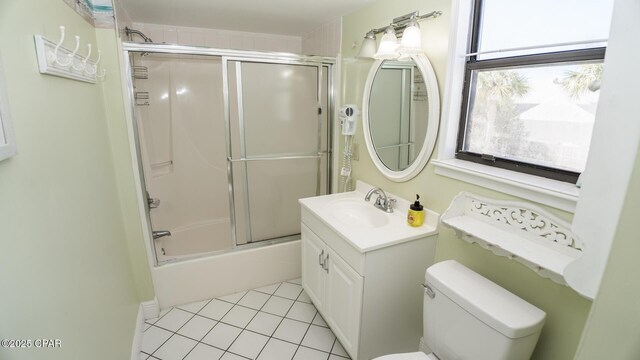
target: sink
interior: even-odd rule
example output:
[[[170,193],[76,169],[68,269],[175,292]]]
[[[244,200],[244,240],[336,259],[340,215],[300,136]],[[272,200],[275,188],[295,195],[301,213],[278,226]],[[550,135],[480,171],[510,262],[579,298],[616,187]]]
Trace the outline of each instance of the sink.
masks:
[[[389,216],[382,211],[374,207],[372,204],[360,199],[340,199],[328,203],[327,206],[333,218],[338,221],[346,225],[356,227],[361,227],[376,228],[384,226],[389,222]]]
[[[425,221],[422,227],[412,227],[407,224],[406,217],[406,210],[411,205],[409,201],[388,192],[386,195],[397,200],[393,207],[395,211],[388,213],[373,206],[373,197],[370,202],[364,201],[365,195],[374,187],[358,180],[354,191],[345,192],[299,199],[301,206],[301,221],[311,229],[316,229],[318,236],[322,237],[334,233],[360,252],[363,253],[408,241],[437,234],[437,226],[439,219],[439,214],[425,208]]]

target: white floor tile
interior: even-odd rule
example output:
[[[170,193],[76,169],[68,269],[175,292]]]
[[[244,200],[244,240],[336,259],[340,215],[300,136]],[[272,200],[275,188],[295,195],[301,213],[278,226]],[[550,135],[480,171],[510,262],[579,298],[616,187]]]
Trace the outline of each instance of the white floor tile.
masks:
[[[258,312],[255,310],[236,305],[221,319],[222,322],[242,328],[246,327],[252,319]]]
[[[248,292],[246,291],[242,291],[236,293],[220,297],[218,299],[235,304],[236,303]]]
[[[302,302],[296,301],[293,305],[289,311],[286,316],[288,318],[305,322],[310,323],[312,322],[315,316],[317,311],[315,307],[311,304],[304,303]]]
[[[263,312],[258,312],[248,325],[246,329],[268,336],[271,336],[279,324],[282,320],[282,317],[277,316]]]
[[[336,340],[336,341],[333,345],[333,349],[331,349],[331,353],[340,356],[349,357],[349,355],[342,345],[340,342],[341,341]]]
[[[320,314],[321,313],[317,313],[312,323],[312,324],[325,327],[329,327],[328,326]]]
[[[307,303],[312,303],[312,302],[307,293],[303,290],[297,299],[297,301],[299,301]]]
[[[197,313],[210,301],[208,300],[203,300],[205,301],[200,301],[182,305],[178,306],[177,307],[183,310],[188,311],[192,313]]]
[[[146,318],[145,323],[149,324],[153,324],[159,320],[161,318],[159,317],[155,317],[157,318],[147,319]]]
[[[190,318],[194,316],[192,313],[176,308],[174,308],[168,313],[154,324],[156,326],[175,332],[186,323]]]
[[[157,350],[153,355],[163,360],[182,360],[197,344],[197,342],[191,339],[178,335],[174,335]]]
[[[346,351],[341,344],[340,341],[336,340],[333,347],[331,351],[331,353],[336,355],[345,357],[349,357],[349,356]]]
[[[144,360],[148,359],[149,355],[144,353],[140,352],[138,358],[140,360]]]
[[[233,342],[240,333],[241,333],[242,329],[222,323],[218,323],[201,341],[205,343],[226,350]]]
[[[276,283],[278,284],[274,284],[262,287],[255,289],[254,290],[268,294],[272,295],[277,289],[280,285],[280,283]]]
[[[283,297],[294,300],[298,297],[302,290],[302,286],[295,284],[284,282],[286,283],[282,283],[280,287],[278,288],[274,294],[275,295]]]
[[[222,301],[214,299],[202,309],[198,314],[212,319],[219,320],[234,306],[227,302]]]
[[[199,341],[216,325],[217,321],[197,315],[196,315],[183,326],[177,333],[185,336]]]
[[[238,305],[242,305],[259,311],[269,298],[270,296],[264,293],[251,290],[238,302]]]
[[[239,355],[244,356],[251,359],[256,359],[258,355],[261,351],[269,339],[268,337],[245,330],[240,335],[231,346],[228,351],[232,352]]]
[[[267,312],[272,314],[284,317],[287,313],[294,302],[293,300],[276,297],[271,297],[264,306],[261,311]]]
[[[246,358],[230,353],[226,352],[220,360],[246,360]]]
[[[147,323],[145,323],[144,326],[144,331],[145,331],[151,327],[151,324]]]
[[[304,338],[301,344],[302,345],[329,353],[333,346],[335,340],[335,336],[330,329],[313,325],[311,325]]]
[[[224,351],[205,344],[200,342],[187,356],[184,360],[217,360],[221,358],[224,353]]]
[[[310,325],[298,321],[287,319],[285,318],[280,324],[273,335],[273,337],[283,340],[298,344],[301,342],[309,326]]]
[[[287,282],[300,285],[302,284],[301,279],[302,278],[297,278],[295,279],[287,280]]]
[[[297,346],[293,344],[273,338],[271,338],[268,342],[265,347],[260,354],[257,360],[290,360],[293,356],[296,351]]]
[[[328,360],[350,360],[350,358],[346,357],[336,356],[338,355],[332,354],[330,355]]]
[[[139,359],[150,360],[166,360],[175,359],[194,360],[244,360],[251,359],[264,360],[349,360],[349,356],[337,340],[313,305],[308,295],[300,286],[301,278],[229,295],[216,299],[195,302],[163,310],[159,318],[146,320],[142,349]],[[167,330],[178,331],[177,335]]]
[[[142,346],[142,350],[146,353],[151,354],[161,346],[165,341],[171,337],[172,333],[166,330],[153,326],[147,330],[144,334]]]
[[[329,354],[316,350],[300,346],[298,349],[293,359],[294,360],[326,360],[329,356]]]

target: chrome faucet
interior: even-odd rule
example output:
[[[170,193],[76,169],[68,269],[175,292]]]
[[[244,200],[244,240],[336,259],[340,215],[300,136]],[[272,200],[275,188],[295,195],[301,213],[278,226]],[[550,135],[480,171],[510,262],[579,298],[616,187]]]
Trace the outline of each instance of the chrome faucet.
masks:
[[[171,232],[162,230],[163,231],[152,231],[152,236],[154,240],[160,238],[167,236],[171,236]]]
[[[378,195],[374,203],[375,207],[388,213],[393,213],[393,204],[395,204],[397,200],[392,198],[387,197],[386,193],[382,189],[375,187],[368,191],[365,197],[365,201],[369,201],[373,193]]]

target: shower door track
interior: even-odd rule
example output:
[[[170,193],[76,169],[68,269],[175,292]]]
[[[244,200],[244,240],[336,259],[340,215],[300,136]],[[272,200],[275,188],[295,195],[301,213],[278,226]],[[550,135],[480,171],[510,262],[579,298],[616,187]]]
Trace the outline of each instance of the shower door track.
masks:
[[[129,59],[130,52],[142,52],[172,54],[213,56],[222,58],[223,68],[223,94],[225,106],[225,119],[229,116],[229,105],[227,61],[242,61],[298,65],[317,66],[319,70],[318,85],[320,91],[323,67],[328,67],[327,104],[328,108],[327,135],[328,150],[306,155],[286,155],[275,157],[255,157],[235,159],[231,159],[231,144],[228,140],[227,172],[231,182],[231,163],[240,161],[245,163],[250,161],[263,160],[280,160],[310,158],[316,158],[320,165],[322,155],[327,155],[327,190],[331,187],[333,176],[333,171],[330,165],[332,161],[333,131],[333,119],[335,108],[334,67],[337,59],[331,57],[298,55],[289,53],[267,52],[222,49],[194,46],[166,44],[122,42],[123,58],[123,74],[126,87],[125,96],[131,117],[129,121],[132,152],[134,162],[138,175],[136,180],[139,208],[142,218],[144,231],[148,246],[148,251],[152,253],[153,266],[159,266],[180,261],[200,258],[238,251],[235,212],[235,205],[232,192],[232,183],[230,183],[230,214],[233,245],[230,250],[226,250],[182,256],[178,259],[159,261],[155,249],[155,244],[151,235],[152,231],[149,210],[145,205],[146,201],[144,194],[146,190],[139,143],[138,132],[134,123],[136,108],[134,99],[133,72]],[[295,234],[272,239],[267,239],[253,243],[249,242],[239,246],[242,250],[267,246],[294,240],[298,238]],[[225,126],[229,127],[229,122],[225,121]],[[319,194],[319,184],[315,193]],[[230,128],[226,128],[227,133],[230,134]],[[322,93],[318,91],[319,99]]]

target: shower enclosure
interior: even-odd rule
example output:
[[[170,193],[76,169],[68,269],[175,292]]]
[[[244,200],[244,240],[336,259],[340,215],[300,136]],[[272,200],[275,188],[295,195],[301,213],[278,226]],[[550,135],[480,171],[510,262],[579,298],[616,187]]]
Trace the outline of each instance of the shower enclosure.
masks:
[[[326,58],[148,44],[145,51],[124,50],[129,59],[137,155],[148,206],[146,212],[154,237],[152,247],[158,264],[299,239],[300,223],[299,198],[330,193],[331,133],[333,59]]]

